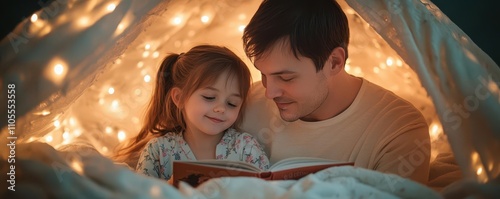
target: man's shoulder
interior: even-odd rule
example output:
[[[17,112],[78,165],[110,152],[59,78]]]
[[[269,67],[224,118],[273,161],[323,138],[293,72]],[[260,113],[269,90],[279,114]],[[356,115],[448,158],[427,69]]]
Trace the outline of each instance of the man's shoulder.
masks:
[[[390,114],[384,114],[391,116],[400,117],[404,116],[408,117],[410,116],[416,119],[421,119],[425,121],[423,116],[421,112],[414,104],[393,92],[374,83],[364,80],[366,85],[365,84],[364,103],[369,103],[373,108],[380,109],[379,113],[392,113]]]
[[[397,104],[398,105],[407,105],[411,107],[415,108],[413,104],[392,91],[389,90],[379,85],[366,80],[364,80],[366,85],[365,86],[365,97],[369,96],[371,100],[380,101],[389,101]]]

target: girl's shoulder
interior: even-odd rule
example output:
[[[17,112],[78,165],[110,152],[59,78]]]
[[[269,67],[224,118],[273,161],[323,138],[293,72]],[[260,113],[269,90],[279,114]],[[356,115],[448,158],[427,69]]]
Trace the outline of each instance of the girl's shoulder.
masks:
[[[182,135],[181,133],[169,132],[165,134],[165,135],[152,138],[149,142],[150,143],[155,143],[157,144],[178,142],[182,140],[183,140]]]
[[[256,141],[252,135],[248,133],[244,132],[240,132],[235,129],[231,128],[226,131],[224,137],[222,139],[230,141],[227,143],[235,143],[233,142],[241,143],[245,143],[252,142]],[[236,140],[240,140],[239,142]]]

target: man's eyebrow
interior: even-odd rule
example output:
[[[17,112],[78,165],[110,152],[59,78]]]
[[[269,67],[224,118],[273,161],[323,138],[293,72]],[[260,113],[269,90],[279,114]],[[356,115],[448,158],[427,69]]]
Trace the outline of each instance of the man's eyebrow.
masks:
[[[219,90],[218,89],[211,86],[207,86],[209,87],[205,87],[204,89],[205,89],[211,90],[219,92]],[[233,96],[241,98],[241,95],[238,93],[232,93],[231,96]]]

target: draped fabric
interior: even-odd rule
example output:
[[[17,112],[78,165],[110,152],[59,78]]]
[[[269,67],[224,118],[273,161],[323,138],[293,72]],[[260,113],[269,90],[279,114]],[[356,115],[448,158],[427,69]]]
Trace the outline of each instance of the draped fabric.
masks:
[[[21,23],[0,44],[0,69],[2,90],[0,101],[0,112],[7,113],[9,109],[7,100],[9,85],[15,85],[15,132],[11,135],[12,121],[0,119],[2,147],[15,137],[18,143],[40,140],[58,148],[73,143],[88,143],[106,157],[113,154],[113,150],[118,144],[135,135],[140,127],[144,109],[151,92],[156,70],[162,57],[171,52],[180,53],[197,44],[207,43],[227,46],[243,58],[241,35],[243,29],[259,5],[259,0],[224,0],[220,1],[200,0],[189,1],[175,0],[147,0],[95,1],[57,0]],[[500,95],[499,90],[500,74],[499,67],[432,3],[425,0],[365,0],[361,1],[347,0],[339,2],[348,15],[351,31],[350,54],[346,69],[351,74],[361,76],[394,92],[411,102],[423,113],[431,127],[429,131],[433,140],[433,157],[446,150],[447,139],[466,178],[482,182],[497,178],[500,171],[500,157],[493,152],[500,151]],[[260,79],[259,73],[253,69],[252,74],[255,81]],[[245,59],[251,69],[252,64]]]

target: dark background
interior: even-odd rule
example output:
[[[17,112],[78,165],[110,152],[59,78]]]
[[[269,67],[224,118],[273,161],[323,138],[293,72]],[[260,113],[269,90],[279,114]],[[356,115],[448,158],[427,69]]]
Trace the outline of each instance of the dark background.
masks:
[[[500,64],[500,33],[500,0],[431,0],[456,24],[484,51],[498,64]],[[52,0],[7,0],[0,9],[0,38],[4,38],[15,26],[25,18],[29,18],[33,12],[40,9],[44,5]]]

